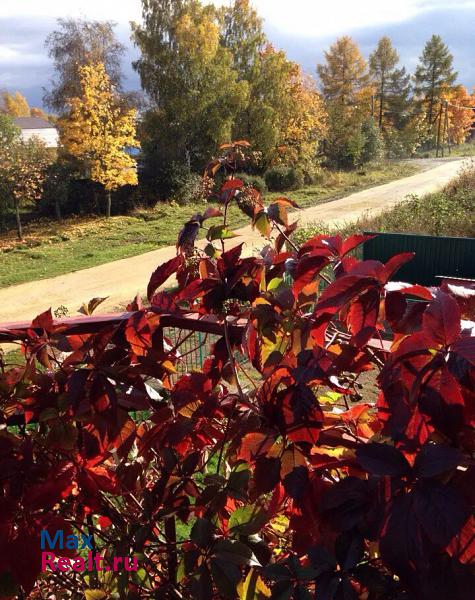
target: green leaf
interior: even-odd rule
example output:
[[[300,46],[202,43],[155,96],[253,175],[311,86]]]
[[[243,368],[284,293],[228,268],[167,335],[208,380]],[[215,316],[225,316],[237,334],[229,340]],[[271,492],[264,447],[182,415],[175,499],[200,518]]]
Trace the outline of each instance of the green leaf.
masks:
[[[213,580],[217,587],[221,595],[225,598],[232,600],[236,597],[236,590],[241,578],[241,570],[238,566],[220,558],[215,557],[210,560],[211,573]]]
[[[278,202],[273,202],[268,208],[268,215],[270,219],[286,227],[287,227],[288,223],[288,216],[286,208],[282,203]]]
[[[251,476],[251,472],[247,463],[243,462],[235,466],[229,477],[227,488],[235,492],[242,492],[247,486],[249,482]]]
[[[260,566],[259,562],[250,548],[243,543],[235,540],[224,539],[217,542],[214,548],[216,557],[222,560],[231,562],[233,564],[241,566],[243,565],[254,566]]]
[[[268,216],[264,209],[255,216],[253,225],[264,237],[269,238],[271,231],[271,224]]]
[[[263,510],[257,508],[253,505],[247,505],[236,509],[230,516],[228,527],[233,534],[246,535],[252,535],[259,532],[268,520],[267,515]]]
[[[217,225],[209,228],[207,235],[207,238],[209,242],[216,240],[230,239],[238,236],[237,234],[231,231],[224,225]]]
[[[203,518],[198,518],[192,528],[190,536],[192,541],[196,543],[200,548],[205,548],[213,541],[215,528],[213,524],[207,519]]]
[[[273,278],[269,283],[267,287],[267,291],[270,292],[275,291],[279,289],[283,283],[283,279],[281,278]]]

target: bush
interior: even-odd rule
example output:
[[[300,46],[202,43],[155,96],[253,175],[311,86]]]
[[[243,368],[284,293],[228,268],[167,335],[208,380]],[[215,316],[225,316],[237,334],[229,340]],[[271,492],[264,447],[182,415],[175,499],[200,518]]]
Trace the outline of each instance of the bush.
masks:
[[[304,185],[304,176],[301,170],[291,167],[281,166],[277,166],[269,169],[265,174],[265,182],[269,191],[282,192],[298,189]]]
[[[242,173],[236,173],[235,177],[242,180],[247,187],[252,187],[258,191],[262,195],[267,192],[267,186],[265,180],[261,177],[257,175],[253,175],[241,172]]]
[[[367,119],[362,126],[362,134],[364,138],[364,142],[361,154],[361,164],[381,161],[384,156],[385,147],[384,140],[378,127],[373,119]]]
[[[176,202],[181,205],[185,205],[192,202],[206,201],[206,191],[203,186],[203,177],[197,173],[193,172],[185,165],[181,163],[172,163],[162,175],[160,186],[160,194],[162,199]]]
[[[146,306],[138,297],[114,320],[96,320],[93,334],[55,323],[50,309],[10,337],[22,339],[25,365],[0,363],[0,383],[2,536],[0,540],[3,596],[36,599],[61,596],[66,588],[76,597],[209,600],[264,597],[278,599],[467,600],[473,593],[473,427],[475,395],[475,339],[462,318],[474,318],[455,290],[431,290],[422,286],[393,289],[387,283],[410,257],[403,253],[384,264],[347,256],[365,239],[322,236],[284,258],[273,249],[243,258],[241,244],[199,257],[192,253],[198,225],[192,220],[181,235],[180,253],[155,269],[148,284]],[[45,528],[50,539],[83,535],[80,553],[50,553],[55,568],[42,573],[40,531]],[[280,250],[283,237],[272,226],[287,223],[286,203],[274,203],[254,216],[256,228]],[[224,223],[209,227],[208,238],[216,241],[230,234]],[[171,339],[172,314],[164,321],[157,312],[175,312],[175,323],[184,329]],[[110,573],[81,573],[90,558]],[[111,557],[126,556],[121,573],[110,570]],[[191,330],[213,331],[215,340],[186,333],[188,323]],[[170,276],[176,277],[176,288],[162,290]],[[201,351],[200,369],[189,355]],[[90,315],[98,298],[83,307]],[[392,344],[383,344],[380,333],[390,336]],[[328,283],[321,292],[322,269]]]

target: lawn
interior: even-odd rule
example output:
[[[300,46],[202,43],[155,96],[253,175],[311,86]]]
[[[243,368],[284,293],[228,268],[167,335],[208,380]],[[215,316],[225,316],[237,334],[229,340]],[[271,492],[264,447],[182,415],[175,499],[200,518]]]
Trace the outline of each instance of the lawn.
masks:
[[[44,219],[27,224],[24,229],[24,242],[16,241],[14,230],[0,236],[0,288],[21,283],[55,276],[136,255],[175,243],[182,225],[193,213],[203,211],[203,203],[183,206],[162,203],[149,210],[138,210],[127,216],[119,216],[108,219],[101,217],[75,217],[59,222]],[[418,171],[419,167],[406,163],[391,162],[362,171],[337,173],[326,172],[320,184],[305,187],[288,194],[303,207],[313,206],[365,188],[411,175]],[[230,213],[231,226],[245,225],[248,221],[234,206]],[[269,199],[273,197],[283,194],[268,194]]]

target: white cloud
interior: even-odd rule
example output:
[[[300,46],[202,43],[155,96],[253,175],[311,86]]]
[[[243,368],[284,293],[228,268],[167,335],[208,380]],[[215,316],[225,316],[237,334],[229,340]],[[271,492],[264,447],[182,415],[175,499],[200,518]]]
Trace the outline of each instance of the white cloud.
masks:
[[[277,29],[284,33],[309,37],[332,35],[363,27],[396,23],[412,18],[422,12],[436,8],[475,8],[475,0],[324,0],[253,0],[254,5],[269,27]],[[132,20],[140,20],[141,10],[141,0],[19,0],[8,2],[4,0],[0,5],[0,17],[39,17],[80,16],[99,19],[109,19],[125,24]],[[227,4],[231,0],[209,0],[218,5]]]

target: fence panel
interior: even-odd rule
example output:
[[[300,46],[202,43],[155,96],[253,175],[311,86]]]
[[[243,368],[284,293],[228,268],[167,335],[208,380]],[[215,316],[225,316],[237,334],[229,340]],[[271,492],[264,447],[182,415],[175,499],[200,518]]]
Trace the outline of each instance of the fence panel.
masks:
[[[424,285],[439,285],[441,276],[447,276],[471,279],[475,277],[475,238],[440,237],[395,233],[375,233],[376,237],[364,243],[363,256],[364,260],[374,259],[384,262],[396,254],[404,252],[416,252],[415,258],[402,267],[395,275],[393,279],[410,283],[418,283]]]

